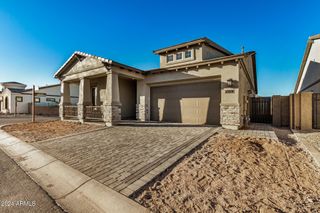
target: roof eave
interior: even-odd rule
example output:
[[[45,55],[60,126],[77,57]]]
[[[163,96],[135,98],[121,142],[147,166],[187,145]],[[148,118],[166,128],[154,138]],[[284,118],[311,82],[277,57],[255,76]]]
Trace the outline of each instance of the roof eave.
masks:
[[[309,39],[307,43],[306,49],[304,54],[303,57],[302,63],[301,63],[298,76],[295,87],[294,92],[295,93],[297,93],[298,88],[300,84],[300,83],[303,73],[304,68],[307,61],[308,56],[310,52],[313,42],[313,39]]]
[[[233,61],[239,59],[243,58],[246,56],[251,55],[256,53],[253,51],[251,51],[246,53],[228,56],[221,57],[213,59],[203,61],[199,62],[181,65],[180,65],[164,68],[149,70],[148,70],[144,73],[149,74],[162,72],[171,71],[175,71],[173,70],[188,68],[200,66],[211,64],[215,64],[217,63]]]
[[[160,54],[164,53],[178,49],[186,48],[186,47],[195,45],[201,43],[206,43],[210,46],[227,55],[233,55],[233,53],[224,48],[218,44],[205,37],[197,39],[191,41],[182,43],[175,45],[174,45],[156,50],[153,51],[154,55],[155,54],[161,55]]]

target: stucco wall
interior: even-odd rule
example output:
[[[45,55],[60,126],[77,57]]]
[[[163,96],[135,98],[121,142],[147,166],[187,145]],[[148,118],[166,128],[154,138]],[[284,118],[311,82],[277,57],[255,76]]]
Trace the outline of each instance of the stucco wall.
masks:
[[[221,53],[221,52],[214,49],[213,48],[203,44],[202,47],[202,59],[205,60],[221,57],[225,56],[225,54]]]
[[[119,89],[120,93],[121,111],[121,119],[135,119],[136,115],[136,81],[131,79],[123,78],[119,78]]]
[[[177,50],[179,51],[173,51],[166,54],[161,54],[160,57],[160,68],[164,68],[167,67],[180,65],[192,63],[199,61],[202,61],[202,53],[203,53],[202,49],[202,45],[195,45],[188,48],[182,49]],[[175,58],[175,54],[179,52],[183,52],[186,50],[192,50],[194,56],[192,60],[188,59],[187,60],[175,61],[167,63],[167,55],[174,54],[174,60]]]

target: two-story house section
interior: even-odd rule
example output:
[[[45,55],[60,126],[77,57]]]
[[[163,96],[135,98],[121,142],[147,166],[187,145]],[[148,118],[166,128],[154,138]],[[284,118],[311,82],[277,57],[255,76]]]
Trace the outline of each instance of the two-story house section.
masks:
[[[215,43],[207,38],[198,39],[164,48],[159,49],[154,51],[154,53],[160,55],[160,68],[163,68],[173,66],[193,63],[202,61],[210,59],[222,57],[232,55],[232,53]]]
[[[248,102],[249,97],[257,94],[257,86],[255,56],[255,52],[250,52],[234,54],[207,38],[202,38],[153,51],[160,57],[160,67],[152,70],[142,70],[105,58],[81,52],[75,52],[56,73],[55,77],[61,81],[62,94],[60,108],[60,115],[63,120],[75,115],[82,122],[93,117],[103,120],[108,125],[112,125],[123,120],[134,119],[141,122],[146,122],[150,121],[202,125],[221,125],[226,128],[237,129],[243,127],[248,120],[249,115]],[[70,106],[70,84],[79,84],[79,101],[77,106]]]

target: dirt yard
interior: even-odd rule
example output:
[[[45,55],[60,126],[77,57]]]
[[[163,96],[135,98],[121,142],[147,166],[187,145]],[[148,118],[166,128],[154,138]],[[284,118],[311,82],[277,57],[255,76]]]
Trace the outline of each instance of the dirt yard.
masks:
[[[67,135],[81,132],[93,130],[102,127],[97,125],[82,124],[73,122],[55,121],[51,121],[47,122],[25,123],[15,124],[3,127],[3,130],[20,139],[26,142],[35,142]]]
[[[172,170],[137,197],[137,201],[154,212],[270,212],[320,212],[320,176],[310,159],[297,145],[289,146],[273,140],[238,136],[220,133],[211,138],[204,146],[185,159]]]

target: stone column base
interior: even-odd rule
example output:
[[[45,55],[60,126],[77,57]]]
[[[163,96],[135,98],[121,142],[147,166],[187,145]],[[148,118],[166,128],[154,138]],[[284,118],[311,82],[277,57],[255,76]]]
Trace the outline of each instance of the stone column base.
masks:
[[[114,104],[110,105],[103,105],[102,107],[103,119],[107,126],[111,126],[117,122],[117,121],[121,121],[121,104]]]
[[[85,105],[81,104],[78,104],[78,118],[80,122],[80,123],[84,123],[85,114],[84,109],[85,111]]]
[[[223,127],[229,129],[237,129],[241,128],[241,123],[240,118],[241,120],[240,111],[240,106],[237,104],[221,104],[220,107],[220,123],[222,126]]]
[[[60,102],[59,107],[59,116],[62,121],[65,119],[64,116],[65,112],[64,107],[70,105],[70,103],[65,103],[61,104]]]
[[[140,121],[149,121],[150,119],[149,113],[149,109],[148,105],[140,104],[136,104],[136,119]]]
[[[59,104],[59,116],[61,120],[64,120],[64,104]]]

